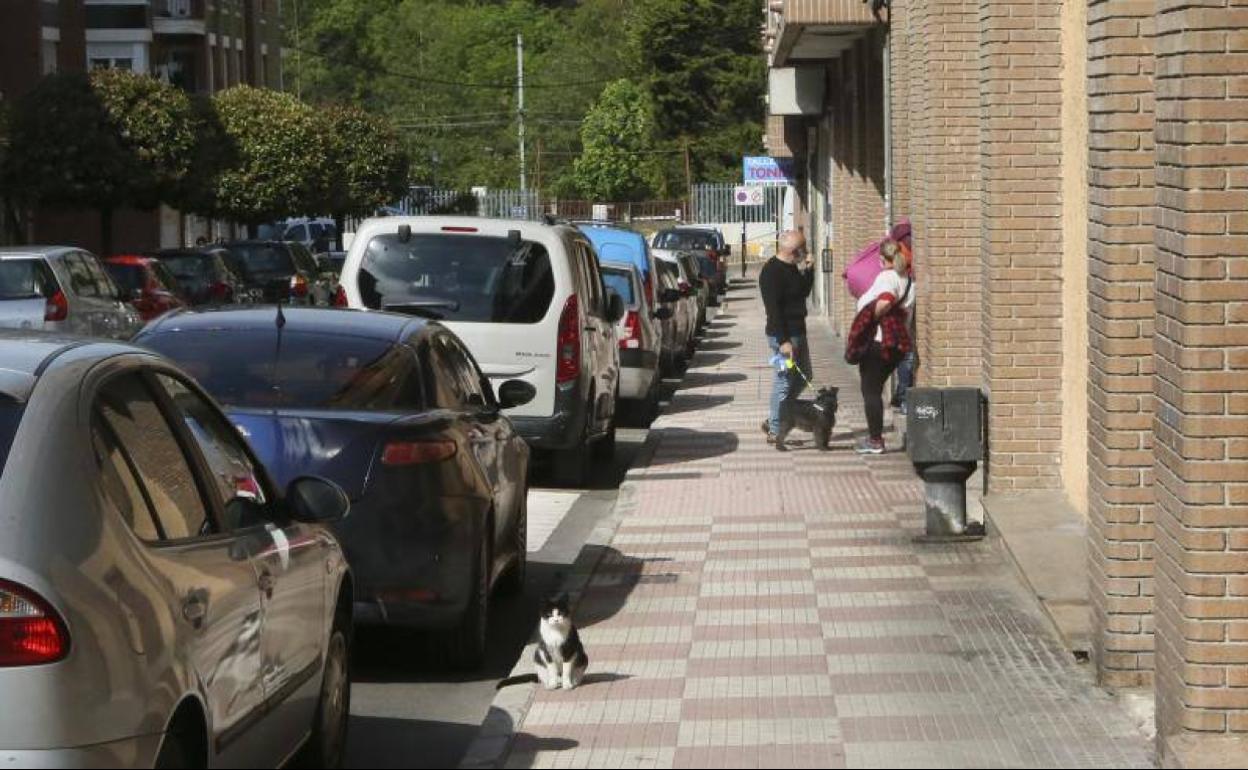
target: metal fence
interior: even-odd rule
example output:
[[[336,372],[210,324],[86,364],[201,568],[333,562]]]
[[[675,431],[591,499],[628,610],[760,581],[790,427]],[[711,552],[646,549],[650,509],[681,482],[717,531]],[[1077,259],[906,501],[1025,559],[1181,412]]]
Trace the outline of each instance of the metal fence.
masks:
[[[646,221],[679,221],[685,213],[686,205],[682,199],[629,202],[601,203],[589,200],[551,200],[544,204],[544,212],[560,218],[571,220],[596,220],[627,223]]]
[[[413,186],[406,197],[380,210],[379,215],[421,216],[426,215],[456,215],[535,220],[543,214],[537,191],[533,190],[506,189],[470,191]],[[355,232],[362,219],[356,218],[347,221],[344,231]]]
[[[776,222],[783,211],[784,195],[786,188],[781,186],[764,186],[764,204],[756,206],[737,206],[734,201],[734,192],[736,185],[729,183],[705,183],[692,185],[691,214],[690,221],[700,224],[711,223]]]

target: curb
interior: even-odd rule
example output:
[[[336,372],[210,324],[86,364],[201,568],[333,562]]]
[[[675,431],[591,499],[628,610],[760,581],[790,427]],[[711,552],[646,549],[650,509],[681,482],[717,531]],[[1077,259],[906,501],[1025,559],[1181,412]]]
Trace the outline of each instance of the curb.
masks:
[[[510,751],[517,729],[531,708],[537,688],[535,682],[511,686],[497,691],[484,720],[458,767],[467,770],[502,767]],[[576,605],[622,521],[636,510],[636,485],[639,479],[633,470],[648,465],[658,443],[660,428],[653,425],[619,488],[617,499],[610,513],[597,524],[581,548],[561,586]],[[532,673],[532,657],[536,644],[531,640],[522,650],[508,677]]]

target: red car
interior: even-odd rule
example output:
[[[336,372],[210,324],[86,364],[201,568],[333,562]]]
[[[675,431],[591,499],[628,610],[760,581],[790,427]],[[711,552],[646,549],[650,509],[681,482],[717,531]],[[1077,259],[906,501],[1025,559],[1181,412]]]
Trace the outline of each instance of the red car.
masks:
[[[186,306],[175,278],[161,261],[151,257],[123,255],[109,258],[103,262],[107,272],[119,289],[122,300],[131,303],[143,321],[151,320],[171,310]]]

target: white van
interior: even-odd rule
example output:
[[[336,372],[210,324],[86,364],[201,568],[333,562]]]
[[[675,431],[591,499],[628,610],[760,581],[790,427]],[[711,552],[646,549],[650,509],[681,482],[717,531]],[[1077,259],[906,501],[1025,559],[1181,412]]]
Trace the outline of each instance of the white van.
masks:
[[[605,288],[596,255],[586,237],[575,228],[518,220],[431,216],[427,217],[389,217],[366,220],[358,229],[341,271],[338,303],[348,307],[406,313],[439,320],[461,338],[495,387],[510,379],[522,379],[536,387],[535,399],[507,412],[517,430],[534,449],[552,451],[556,476],[561,483],[584,484],[592,461],[589,444],[600,459],[614,453],[616,403],[620,372],[614,326],[624,313],[623,300]]]

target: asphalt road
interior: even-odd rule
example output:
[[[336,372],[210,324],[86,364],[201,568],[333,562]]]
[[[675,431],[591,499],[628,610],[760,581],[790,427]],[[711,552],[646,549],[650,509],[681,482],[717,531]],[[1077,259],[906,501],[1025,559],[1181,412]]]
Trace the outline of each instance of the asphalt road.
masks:
[[[558,586],[597,522],[612,511],[619,485],[645,439],[646,430],[620,428],[614,463],[597,468],[588,489],[576,490],[549,486],[548,474],[539,468],[532,477],[529,504],[529,557],[526,589],[522,597],[495,600],[491,606],[491,643],[486,667],[470,676],[449,672],[421,635],[382,630],[357,633],[353,664],[352,714],[345,767],[368,768],[405,767],[447,768],[457,766],[477,731],[494,696],[496,683],[508,675],[536,626],[538,601]]]

